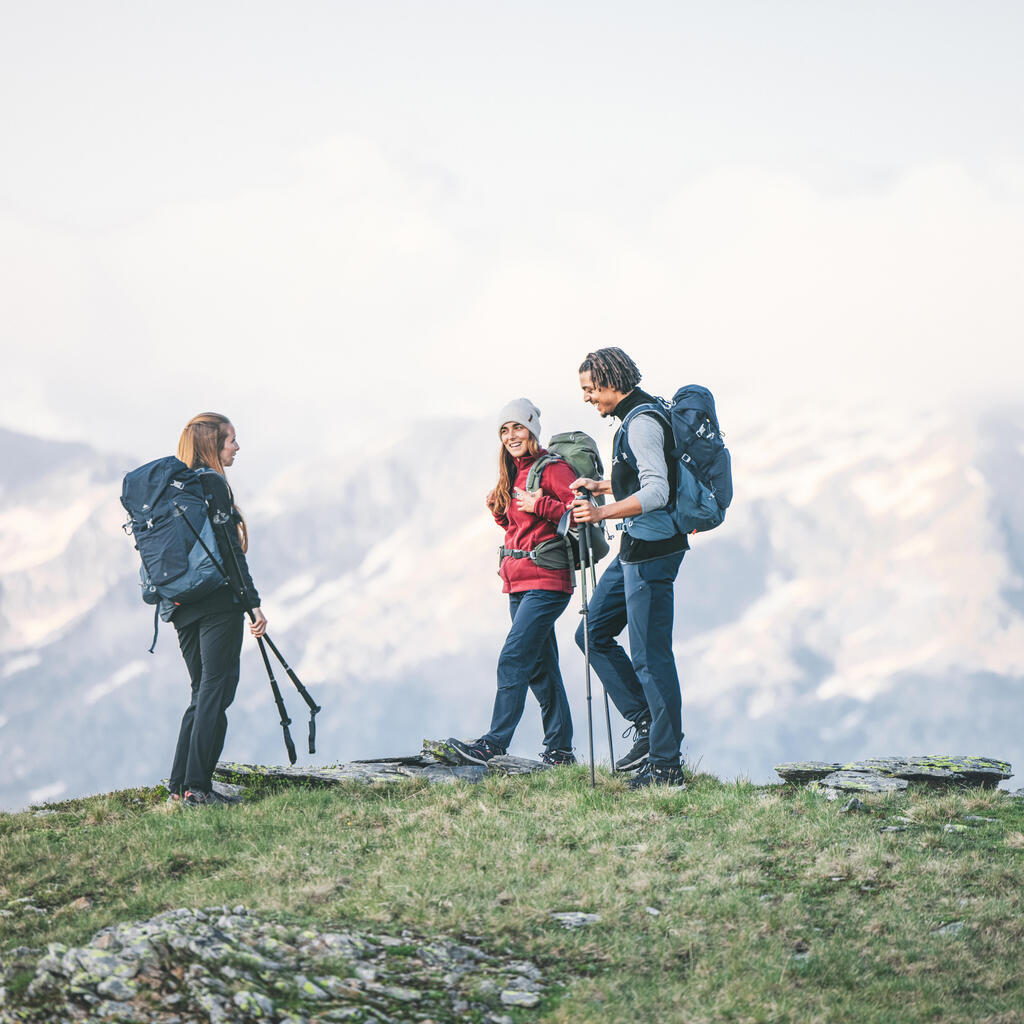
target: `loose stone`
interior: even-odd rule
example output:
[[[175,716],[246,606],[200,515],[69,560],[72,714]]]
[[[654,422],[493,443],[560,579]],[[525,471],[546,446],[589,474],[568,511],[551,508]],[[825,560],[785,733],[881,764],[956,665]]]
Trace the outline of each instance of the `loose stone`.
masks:
[[[540,1001],[540,997],[536,993],[513,990],[506,990],[501,993],[501,1000],[504,1005],[530,1008],[536,1006]]]
[[[550,916],[568,929],[575,928],[584,927],[601,921],[601,915],[579,912],[553,912]]]

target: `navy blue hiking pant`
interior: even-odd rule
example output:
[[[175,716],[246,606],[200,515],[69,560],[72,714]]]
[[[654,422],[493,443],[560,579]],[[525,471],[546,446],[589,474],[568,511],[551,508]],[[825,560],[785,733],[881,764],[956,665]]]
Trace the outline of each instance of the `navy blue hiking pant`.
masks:
[[[527,691],[532,690],[541,707],[545,750],[571,750],[573,733],[570,709],[559,668],[554,624],[569,602],[571,595],[560,591],[531,590],[508,595],[512,625],[500,655],[497,668],[497,688],[489,733],[480,738],[506,751],[524,710]]]
[[[169,791],[181,793],[188,789],[209,792],[212,787],[212,775],[224,746],[227,724],[226,710],[233,701],[239,680],[239,662],[243,636],[243,614],[239,609],[207,615],[177,629],[180,647],[191,679],[191,702],[183,715],[169,781]]]
[[[680,687],[672,647],[674,600],[673,588],[685,551],[638,563],[622,563],[617,555],[603,573],[588,605],[590,662],[622,717],[634,723],[651,716],[649,761],[660,766],[678,765],[682,738]],[[627,626],[632,661],[614,638]],[[584,625],[582,621],[575,635],[579,648],[584,649]]]

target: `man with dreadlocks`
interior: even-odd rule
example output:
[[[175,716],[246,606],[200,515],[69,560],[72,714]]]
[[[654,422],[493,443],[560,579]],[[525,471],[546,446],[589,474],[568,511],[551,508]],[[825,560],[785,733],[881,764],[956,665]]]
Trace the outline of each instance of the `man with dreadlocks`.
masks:
[[[618,770],[638,770],[630,788],[654,785],[681,787],[680,747],[682,739],[680,687],[672,648],[673,584],[689,543],[666,510],[675,487],[671,429],[650,407],[657,400],[637,386],[642,376],[633,360],[621,348],[609,347],[588,354],[578,370],[583,396],[604,417],[614,416],[621,422],[614,439],[611,480],[576,479],[571,486],[599,494],[612,494],[614,501],[599,507],[583,496],[573,503],[575,521],[595,523],[605,519],[625,519],[619,553],[603,573],[589,605],[589,653],[595,670],[620,713],[631,723],[625,735],[633,732],[634,747],[615,764]],[[632,662],[614,638],[627,626]],[[584,621],[576,632],[577,645],[584,647]]]

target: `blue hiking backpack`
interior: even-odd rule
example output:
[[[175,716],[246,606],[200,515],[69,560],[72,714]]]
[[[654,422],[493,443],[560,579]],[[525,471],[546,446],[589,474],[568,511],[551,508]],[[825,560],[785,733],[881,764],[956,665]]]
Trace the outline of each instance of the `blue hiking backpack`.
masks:
[[[666,509],[680,533],[688,534],[709,531],[721,524],[733,497],[730,453],[724,442],[711,392],[703,386],[687,385],[677,390],[671,402],[659,398],[655,403],[645,403],[632,409],[624,419],[620,436],[625,437],[625,428],[632,418],[641,413],[654,412],[671,431],[673,448],[667,453],[672,460],[678,460],[675,497]]]
[[[155,628],[152,652],[156,642],[157,615],[165,621],[169,620],[177,605],[198,600],[227,583],[219,568],[186,524],[185,518],[216,558],[219,554],[200,475],[209,469],[192,470],[176,457],[169,456],[146,464],[125,475],[120,501],[130,516],[122,528],[132,537],[141,559],[140,580],[143,601],[157,606],[154,617]]]

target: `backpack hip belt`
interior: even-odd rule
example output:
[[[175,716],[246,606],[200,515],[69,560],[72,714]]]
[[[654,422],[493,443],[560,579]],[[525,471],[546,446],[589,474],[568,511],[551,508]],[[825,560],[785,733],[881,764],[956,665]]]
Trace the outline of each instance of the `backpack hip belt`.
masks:
[[[502,560],[507,557],[517,559],[528,558],[533,561],[537,561],[537,554],[536,549],[528,551],[519,549],[508,549],[503,546],[499,548],[499,559]]]

